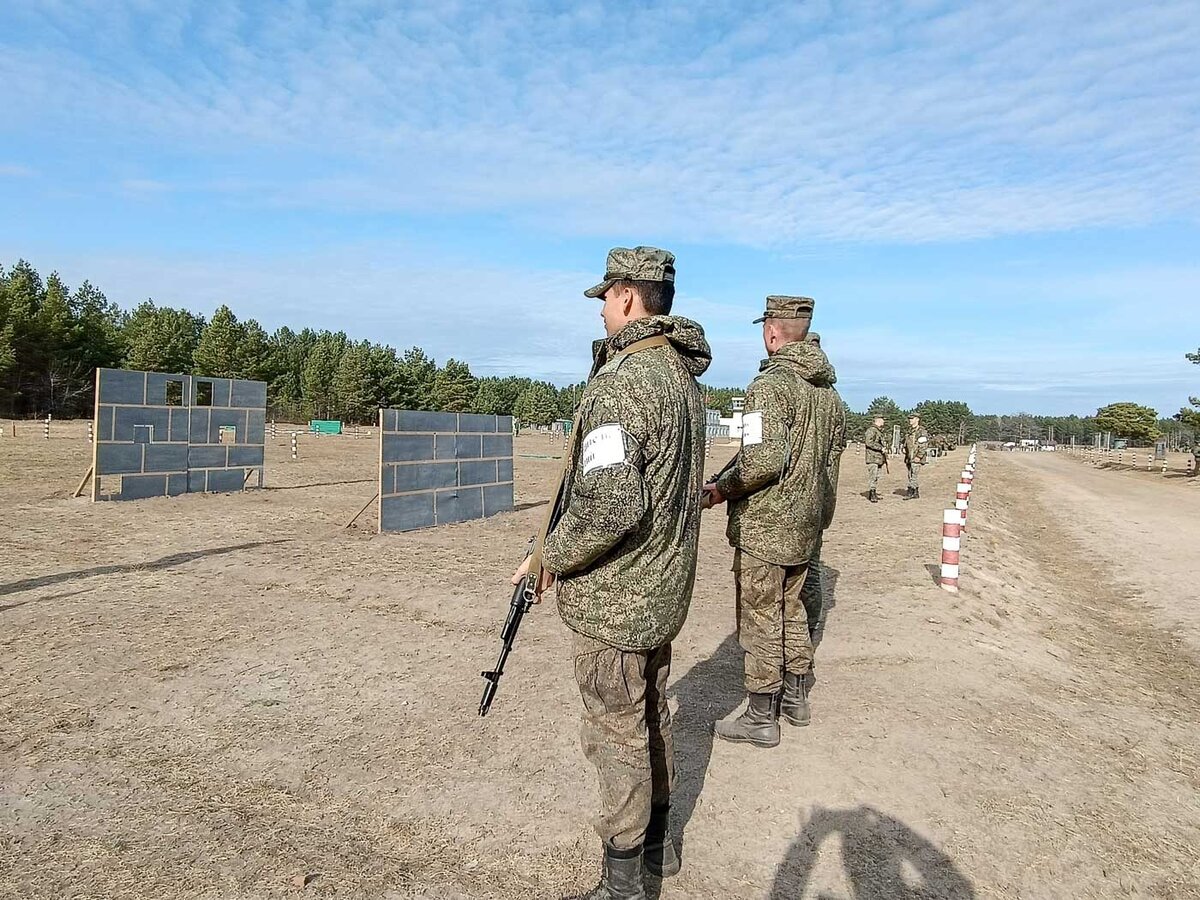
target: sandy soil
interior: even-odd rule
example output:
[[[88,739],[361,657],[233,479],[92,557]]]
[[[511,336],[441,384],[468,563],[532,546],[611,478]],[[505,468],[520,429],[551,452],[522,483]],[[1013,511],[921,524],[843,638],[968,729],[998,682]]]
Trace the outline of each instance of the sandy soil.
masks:
[[[562,444],[537,435],[518,441],[518,511],[485,521],[392,537],[340,527],[374,491],[374,441],[306,438],[293,464],[283,434],[268,446],[268,491],[96,505],[66,498],[89,462],[83,425],[58,425],[50,442],[24,432],[0,445],[0,897],[139,898],[552,898],[589,885],[595,876],[594,777],[580,753],[566,632],[548,603],[528,619],[491,716],[479,720],[480,670],[492,665],[509,592],[505,583],[544,507]],[[1190,489],[1161,481],[1135,488],[1076,463],[982,453],[963,565],[963,591],[952,597],[934,586],[941,516],[962,464],[962,451],[926,470],[920,502],[902,502],[894,474],[877,506],[862,499],[861,447],[846,456],[838,517],[825,542],[827,617],[813,694],[814,722],[770,752],[713,743],[708,726],[740,705],[740,658],[731,635],[730,549],[720,515],[706,519],[694,611],[677,643],[672,687],[680,776],[675,813],[685,861],[683,874],[651,889],[662,898],[1200,897],[1196,836],[1200,831],[1200,674],[1195,649],[1166,625],[1185,621],[1160,595],[1157,578],[1195,581],[1195,569],[1130,550],[1130,526]],[[1111,509],[1082,532],[1061,526],[1065,501]],[[1195,546],[1200,522],[1181,505],[1169,524],[1181,546]],[[714,471],[732,450],[717,448]]]

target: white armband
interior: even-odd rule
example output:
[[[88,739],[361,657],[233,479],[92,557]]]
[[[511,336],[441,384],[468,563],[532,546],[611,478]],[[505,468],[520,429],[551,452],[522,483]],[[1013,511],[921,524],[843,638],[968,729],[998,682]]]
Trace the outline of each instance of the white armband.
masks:
[[[626,462],[626,454],[623,430],[619,424],[607,424],[591,430],[583,439],[579,465],[582,476],[597,469]]]
[[[763,414],[760,410],[744,414],[742,422],[742,447],[761,444],[763,440]]]

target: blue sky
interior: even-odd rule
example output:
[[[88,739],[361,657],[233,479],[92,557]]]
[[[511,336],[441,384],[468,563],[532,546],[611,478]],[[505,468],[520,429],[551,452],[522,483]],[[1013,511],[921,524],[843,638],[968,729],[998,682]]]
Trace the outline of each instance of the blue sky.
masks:
[[[844,395],[857,409],[884,392],[906,406],[926,398],[966,399],[978,411],[1088,412],[1112,400],[1138,400],[1171,415],[1200,389],[1200,370],[1182,358],[1200,344],[1200,2],[1118,2],[604,3],[229,3],[7,1],[0,20],[0,262],[24,257],[77,283],[86,276],[125,306],[148,297],[208,313],[222,302],[270,327],[313,325],[467,360],[478,374],[517,372],[564,382],[582,377],[599,307],[580,295],[600,274],[608,246],[650,243],[676,252],[679,276],[676,312],[704,323],[715,351],[710,383],[745,384],[762,354],[755,318],[767,293],[809,294]]]

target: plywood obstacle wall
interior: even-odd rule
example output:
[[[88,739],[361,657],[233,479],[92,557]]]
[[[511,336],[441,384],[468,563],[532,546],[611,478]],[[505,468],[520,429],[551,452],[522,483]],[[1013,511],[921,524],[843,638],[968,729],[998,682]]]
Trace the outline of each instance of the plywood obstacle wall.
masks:
[[[265,382],[97,368],[92,499],[130,500],[197,492],[241,491],[255,473],[258,487],[263,487],[266,408]],[[113,489],[111,476],[120,476],[120,486]]]
[[[380,410],[380,474],[378,531],[399,532],[480,518],[514,509],[512,417],[461,413],[425,412],[386,409]]]

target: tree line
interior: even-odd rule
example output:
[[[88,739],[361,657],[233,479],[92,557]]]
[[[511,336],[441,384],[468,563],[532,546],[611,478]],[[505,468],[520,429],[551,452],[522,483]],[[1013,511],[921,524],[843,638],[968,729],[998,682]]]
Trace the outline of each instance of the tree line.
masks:
[[[366,340],[352,340],[346,333],[282,327],[269,334],[255,319],[241,320],[224,304],[209,318],[148,300],[130,310],[123,310],[88,281],[72,291],[55,272],[44,278],[24,259],[8,269],[0,267],[0,412],[8,417],[89,416],[93,405],[94,369],[106,367],[260,380],[268,383],[268,406],[273,417],[295,421],[324,417],[354,423],[372,423],[379,407],[512,415],[527,424],[544,425],[572,416],[584,382],[563,387],[524,376],[476,377],[465,362],[451,358],[440,364],[417,345],[404,350]],[[706,388],[712,399],[727,407],[737,388]]]
[[[108,367],[260,380],[268,383],[268,406],[273,417],[294,421],[325,417],[353,423],[371,423],[380,407],[512,415],[527,424],[543,425],[572,416],[584,382],[563,387],[521,376],[476,377],[466,362],[450,358],[440,365],[417,345],[404,350],[326,330],[279,328],[270,334],[254,319],[240,320],[226,304],[208,318],[148,300],[130,310],[123,310],[87,281],[72,291],[55,272],[44,278],[23,259],[7,270],[0,266],[0,412],[10,417],[54,416],[64,418],[89,415],[93,405],[94,369]],[[889,397],[876,397],[863,413],[847,409],[849,437],[859,440],[875,415],[883,416],[888,432],[916,412],[932,434],[954,439],[996,441],[1031,439],[1086,442],[1098,431],[1111,431],[1129,440],[1146,441],[1175,429],[1189,441],[1200,426],[1200,397],[1172,419],[1160,420],[1154,410],[1129,403],[1112,404],[1091,417],[975,414],[961,401],[927,400],[905,410]],[[708,407],[730,416],[733,398],[744,394],[743,388],[702,386]],[[1200,364],[1200,349],[1187,358]]]

